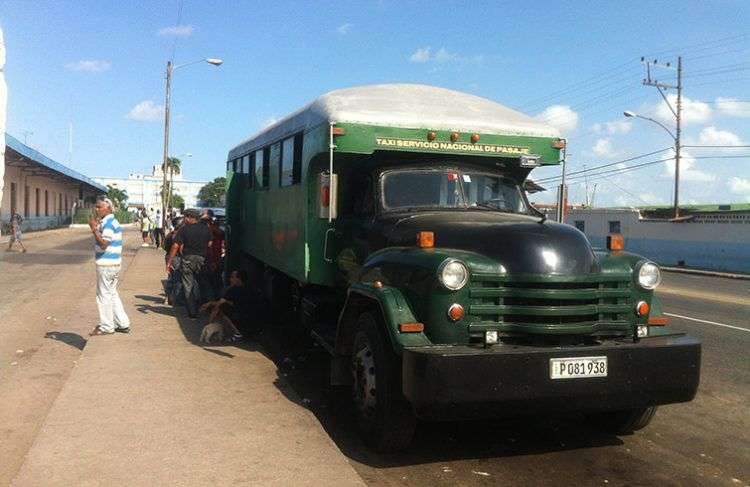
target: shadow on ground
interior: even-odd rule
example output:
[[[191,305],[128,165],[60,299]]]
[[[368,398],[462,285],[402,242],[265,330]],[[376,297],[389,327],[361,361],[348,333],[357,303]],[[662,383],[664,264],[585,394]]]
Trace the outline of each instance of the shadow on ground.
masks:
[[[205,315],[191,321],[182,307],[156,306],[141,303],[138,310],[174,315],[185,339],[192,344],[221,357],[232,359],[235,355],[230,351],[238,349],[261,352],[276,364],[278,377],[273,383],[287,399],[311,411],[343,453],[351,459],[374,468],[387,468],[458,460],[509,457],[624,444],[618,437],[595,431],[585,425],[582,417],[524,417],[514,419],[462,422],[420,423],[412,446],[408,451],[395,454],[381,454],[371,451],[357,433],[348,399],[348,390],[328,385],[329,369],[329,357],[326,352],[304,336],[294,327],[273,327],[267,324],[255,338],[238,344],[207,346],[199,341],[201,331],[206,322]],[[151,296],[136,296],[143,301],[156,302],[164,300]]]
[[[45,338],[56,340],[66,344],[79,350],[83,350],[87,343],[87,340],[80,335],[76,333],[68,332],[51,331],[46,333],[45,334]]]

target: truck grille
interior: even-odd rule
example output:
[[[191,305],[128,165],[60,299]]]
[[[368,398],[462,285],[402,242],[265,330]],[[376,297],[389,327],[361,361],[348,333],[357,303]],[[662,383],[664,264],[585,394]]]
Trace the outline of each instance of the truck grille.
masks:
[[[631,295],[631,278],[629,274],[597,274],[586,276],[518,276],[472,275],[469,314],[476,317],[470,331],[489,329],[509,332],[532,333],[588,334],[600,332],[630,332],[632,327],[631,318],[633,305]]]

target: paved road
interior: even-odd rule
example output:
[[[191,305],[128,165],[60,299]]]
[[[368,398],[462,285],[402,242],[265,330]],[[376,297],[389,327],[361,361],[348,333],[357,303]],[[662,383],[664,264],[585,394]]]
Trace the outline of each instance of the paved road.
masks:
[[[668,273],[659,294],[666,312],[688,318],[670,317],[672,327],[698,337],[703,343],[703,373],[698,395],[692,403],[667,406],[660,409],[650,427],[631,436],[604,435],[583,425],[579,418],[529,418],[521,420],[419,425],[415,443],[409,452],[397,455],[380,455],[369,452],[355,434],[346,410],[320,389],[326,378],[324,355],[312,353],[288,372],[289,379],[300,394],[309,398],[318,417],[364,479],[373,486],[414,485],[696,485],[741,486],[750,484],[750,281]],[[290,351],[276,350],[278,358]],[[686,318],[714,322],[709,324]],[[725,327],[720,325],[735,326],[746,330]]]
[[[649,428],[626,438],[607,435],[585,428],[577,418],[530,418],[522,420],[420,425],[413,449],[400,455],[379,455],[369,452],[357,437],[345,406],[326,389],[326,354],[288,345],[278,337],[269,336],[264,342],[279,364],[280,372],[300,396],[309,400],[310,408],[364,480],[374,486],[413,485],[710,485],[741,486],[750,484],[750,330],[750,282],[680,274],[667,274],[660,292],[665,312],[685,318],[672,317],[672,325],[703,340],[703,376],[696,401],[662,408]],[[90,260],[90,236],[86,230],[53,232],[40,239],[29,239],[30,254],[0,255],[0,271],[3,281],[0,291],[0,486],[12,478],[85,345],[85,333],[97,319],[92,301],[94,278]],[[135,249],[126,248],[126,264]]]
[[[28,234],[26,242],[28,253],[0,251],[0,393],[0,485],[7,485],[15,475],[40,428],[49,410],[68,378],[86,344],[87,333],[98,323],[95,302],[95,274],[93,260],[93,242],[89,229],[62,229],[35,234]],[[135,252],[136,238],[131,238],[125,243],[123,263],[126,269]]]

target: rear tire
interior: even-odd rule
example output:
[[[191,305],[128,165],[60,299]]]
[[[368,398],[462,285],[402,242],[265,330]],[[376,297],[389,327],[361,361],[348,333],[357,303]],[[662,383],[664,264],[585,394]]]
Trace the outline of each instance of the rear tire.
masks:
[[[416,425],[416,419],[410,404],[403,396],[401,390],[401,374],[400,361],[392,350],[385,336],[384,326],[378,314],[369,311],[359,315],[351,360],[353,377],[352,392],[356,419],[361,434],[366,443],[377,452],[392,452],[402,450],[408,447],[411,443]]]
[[[633,409],[629,410],[597,413],[588,416],[589,422],[598,430],[620,435],[627,435],[646,427],[652,420],[657,410],[657,406]]]

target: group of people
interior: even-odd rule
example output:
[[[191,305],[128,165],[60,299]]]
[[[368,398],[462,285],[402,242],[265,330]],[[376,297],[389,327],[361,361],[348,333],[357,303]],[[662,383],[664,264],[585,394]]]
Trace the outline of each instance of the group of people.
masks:
[[[200,310],[209,313],[209,320],[214,323],[220,322],[230,330],[228,342],[238,342],[256,331],[252,310],[259,308],[259,297],[251,291],[246,274],[243,270],[234,270],[227,275],[228,286],[223,288],[224,256],[224,233],[217,223],[211,210],[204,210],[202,214],[195,210],[186,210],[183,216],[170,221],[168,225],[171,229],[164,239],[165,260],[168,277],[166,289],[168,302],[173,305],[184,303],[190,318],[196,319]],[[95,260],[97,272],[97,304],[99,312],[99,323],[89,335],[105,335],[130,332],[130,322],[117,291],[121,263],[122,243],[122,228],[113,213],[114,208],[110,199],[102,198],[96,202],[95,210],[97,217],[90,220],[89,224],[95,240]],[[141,218],[148,219],[148,212],[141,212]]]
[[[211,321],[222,321],[231,331],[230,342],[242,341],[246,335],[254,331],[249,323],[250,315],[248,306],[254,301],[248,287],[247,276],[243,271],[231,271],[228,276],[229,286],[223,289],[224,261],[224,233],[217,223],[212,210],[208,209],[201,214],[196,210],[186,210],[182,219],[176,223],[175,228],[165,237],[166,267],[168,278],[166,287],[167,301],[173,305],[184,304],[191,319],[197,319],[199,311],[209,311]]]
[[[150,245],[154,245],[159,248],[164,237],[165,220],[159,209],[154,212],[153,207],[149,210],[143,208],[138,214],[138,222],[140,226],[143,243],[142,244],[143,247],[147,247]],[[172,213],[172,209],[170,209],[170,213]]]

